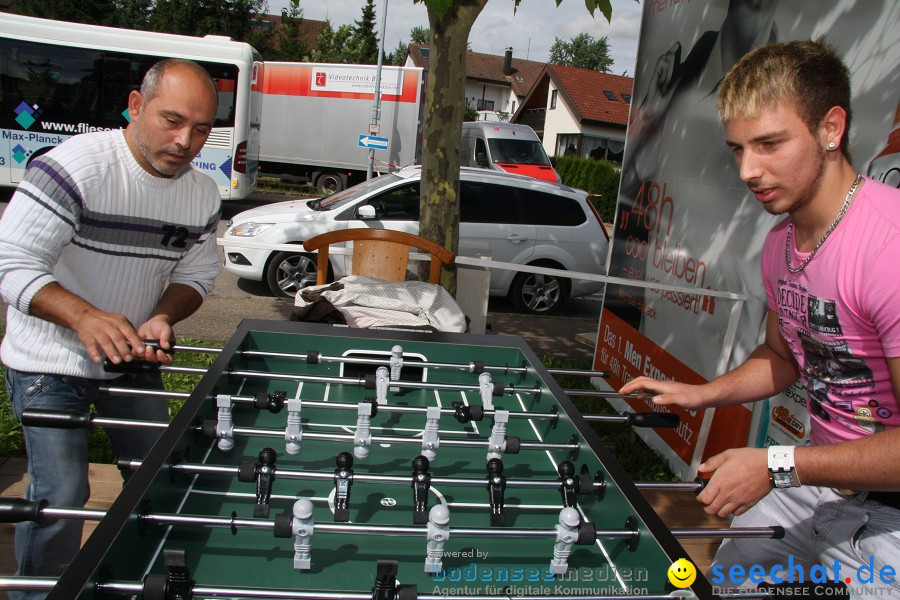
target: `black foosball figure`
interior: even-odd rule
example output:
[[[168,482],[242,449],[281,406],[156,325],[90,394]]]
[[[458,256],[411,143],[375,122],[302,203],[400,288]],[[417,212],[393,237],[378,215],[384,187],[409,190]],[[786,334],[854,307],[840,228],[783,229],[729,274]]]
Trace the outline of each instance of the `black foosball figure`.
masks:
[[[334,477],[335,488],[334,509],[334,519],[338,522],[345,522],[349,520],[349,507],[350,493],[353,477],[353,457],[351,453],[347,452],[340,452],[336,458],[336,467]]]
[[[575,507],[577,504],[577,495],[579,492],[579,481],[575,476],[575,465],[570,461],[563,461],[558,466],[558,472],[560,480],[560,490],[562,497],[563,507]]]
[[[268,518],[272,488],[276,475],[275,463],[278,455],[274,449],[267,447],[261,450],[258,456],[258,462],[245,461],[240,466],[238,476],[239,481],[246,482],[256,482],[256,504],[254,508],[253,516],[259,518]]]
[[[506,486],[506,477],[503,473],[503,463],[501,459],[493,458],[487,461],[486,469],[487,471],[487,488],[489,492],[489,499],[491,510],[491,526],[496,527],[501,527],[505,526],[504,502],[504,497]]]
[[[426,524],[428,520],[427,506],[428,498],[431,482],[431,475],[428,471],[430,466],[430,462],[425,456],[419,455],[412,462],[413,469],[411,486],[413,490],[413,502],[414,506],[413,521],[414,524]]]

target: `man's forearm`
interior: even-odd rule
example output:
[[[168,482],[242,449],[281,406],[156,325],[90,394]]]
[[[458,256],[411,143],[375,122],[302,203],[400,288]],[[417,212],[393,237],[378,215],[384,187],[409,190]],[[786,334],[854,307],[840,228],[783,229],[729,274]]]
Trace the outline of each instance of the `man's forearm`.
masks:
[[[869,490],[896,491],[900,490],[900,429],[892,429],[851,441],[831,445],[798,447],[795,451],[795,464],[801,484],[857,490]]]
[[[75,330],[79,329],[78,324],[86,315],[99,310],[91,304],[80,297],[68,291],[56,282],[52,282],[40,289],[31,300],[28,309],[29,315]]]
[[[715,398],[707,406],[712,407],[748,403],[768,398],[788,388],[799,376],[795,362],[785,359],[766,345],[762,343],[745,362],[735,369],[707,383],[710,397]]]
[[[147,321],[159,317],[163,318],[171,325],[180,322],[193,314],[202,305],[204,298],[194,289],[188,285],[172,283],[166,288],[159,302]]]

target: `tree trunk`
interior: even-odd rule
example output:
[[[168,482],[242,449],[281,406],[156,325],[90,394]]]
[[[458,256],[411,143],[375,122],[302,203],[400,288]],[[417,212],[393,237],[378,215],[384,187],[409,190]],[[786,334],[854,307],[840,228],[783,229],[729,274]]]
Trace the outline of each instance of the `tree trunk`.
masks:
[[[461,132],[465,104],[466,56],[468,37],[474,21],[488,0],[455,0],[442,16],[429,6],[428,11],[431,34],[424,123],[423,128],[423,159],[420,204],[420,235],[441,245],[456,254],[459,247],[459,179]],[[442,269],[441,285],[453,295],[456,290],[456,270],[452,267]]]

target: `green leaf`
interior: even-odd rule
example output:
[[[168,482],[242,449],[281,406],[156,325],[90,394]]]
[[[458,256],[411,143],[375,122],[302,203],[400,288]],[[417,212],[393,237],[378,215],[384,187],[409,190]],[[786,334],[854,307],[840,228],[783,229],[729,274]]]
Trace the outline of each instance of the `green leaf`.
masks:
[[[585,6],[592,16],[598,8],[609,23],[611,20],[612,8],[610,0],[585,0]],[[563,0],[557,0],[557,7],[561,2]]]
[[[454,3],[454,0],[414,0],[414,3],[423,2],[429,10],[435,13],[438,17],[443,18]]]

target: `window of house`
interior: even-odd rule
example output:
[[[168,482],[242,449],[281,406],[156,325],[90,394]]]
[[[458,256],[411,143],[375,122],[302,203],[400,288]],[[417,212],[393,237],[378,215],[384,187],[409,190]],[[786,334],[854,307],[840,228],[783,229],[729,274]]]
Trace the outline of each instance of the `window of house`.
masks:
[[[611,101],[616,102],[618,101],[615,95],[612,91],[604,90],[604,92],[603,92],[607,99]]]
[[[624,141],[602,137],[584,136],[584,152],[585,156],[598,160],[606,160],[613,163],[621,163],[623,157],[624,145]]]
[[[621,164],[624,152],[624,141],[605,137],[584,135],[575,133],[557,135],[556,150],[556,156],[578,156],[584,158],[592,158],[596,160],[606,160],[613,163]]]
[[[476,109],[479,110],[490,110],[490,111],[494,110],[494,101],[482,99],[478,99]]]
[[[555,156],[578,156],[579,134],[559,134],[557,137]]]
[[[630,95],[632,94],[623,93],[622,96],[625,101],[625,102],[630,104],[632,96]]]
[[[553,89],[551,92],[550,107],[548,108],[552,109],[555,109],[557,105],[558,94],[558,90]]]

